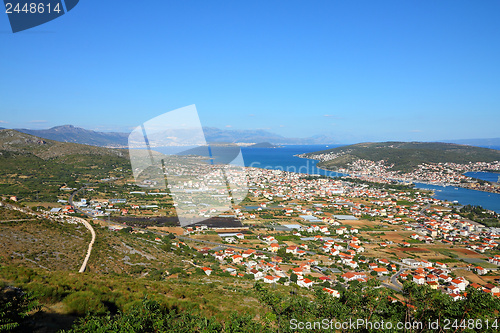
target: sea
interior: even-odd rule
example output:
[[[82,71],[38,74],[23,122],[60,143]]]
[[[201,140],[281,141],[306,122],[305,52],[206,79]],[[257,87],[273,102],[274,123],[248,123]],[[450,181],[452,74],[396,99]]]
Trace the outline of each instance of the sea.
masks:
[[[318,162],[317,160],[307,159],[298,157],[295,155],[330,149],[342,146],[343,145],[288,145],[275,148],[265,148],[243,147],[241,149],[242,155],[244,160],[245,166],[250,167],[279,170],[291,172],[295,172],[307,174],[323,175],[333,177],[338,176],[342,176],[342,174],[321,169],[316,166]]]
[[[276,148],[266,148],[242,147],[241,151],[245,162],[245,166],[294,172],[309,174],[323,175],[333,177],[344,175],[333,171],[324,170],[317,167],[317,161],[309,159],[300,158],[295,155],[339,147],[343,145],[286,145]],[[465,205],[469,204],[474,205],[479,205],[487,209],[500,213],[500,194],[479,191],[450,186],[442,186],[416,183],[415,186],[421,189],[429,189],[434,191],[434,197],[441,200],[445,200]],[[466,173],[466,175],[476,178],[489,181],[498,181],[499,173],[482,172]],[[500,150],[500,146],[488,146],[488,148]]]

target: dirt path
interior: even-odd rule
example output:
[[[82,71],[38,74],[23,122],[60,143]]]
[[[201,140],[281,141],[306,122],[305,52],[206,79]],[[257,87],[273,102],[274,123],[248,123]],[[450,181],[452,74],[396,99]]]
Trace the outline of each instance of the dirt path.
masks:
[[[79,273],[83,273],[85,271],[86,267],[87,264],[91,254],[92,248],[96,238],[96,235],[94,230],[90,223],[86,221],[87,220],[81,218],[77,218],[78,221],[84,224],[87,229],[91,232],[92,236],[91,242],[89,244],[86,256],[82,265],[79,271]]]

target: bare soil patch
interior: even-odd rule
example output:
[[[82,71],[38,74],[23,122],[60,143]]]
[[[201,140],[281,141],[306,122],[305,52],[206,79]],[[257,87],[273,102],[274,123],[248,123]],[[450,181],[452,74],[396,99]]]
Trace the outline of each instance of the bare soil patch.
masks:
[[[394,248],[393,250],[404,252],[413,252],[422,253],[426,253],[431,252],[428,250],[423,248],[415,247],[400,247],[398,248]]]
[[[184,229],[180,227],[148,227],[148,229],[150,229],[162,231],[172,233],[178,235],[183,235],[184,233]]]
[[[500,275],[491,276],[489,275],[484,275],[486,276],[481,276],[482,279],[488,283],[496,283],[495,281],[496,279],[500,279]]]
[[[482,279],[483,278],[470,271],[463,269],[459,269],[454,271],[457,275],[458,276],[463,276],[468,280],[471,282],[476,283],[483,285],[487,283],[487,282]]]

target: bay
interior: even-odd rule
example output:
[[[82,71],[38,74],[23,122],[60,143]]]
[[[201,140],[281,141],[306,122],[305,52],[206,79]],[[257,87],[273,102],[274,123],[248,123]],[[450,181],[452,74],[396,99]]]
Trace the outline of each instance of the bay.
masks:
[[[434,197],[437,199],[451,201],[451,202],[456,201],[463,205],[479,205],[486,209],[500,213],[500,194],[493,193],[473,190],[451,186],[442,186],[419,183],[415,183],[415,187],[422,189],[427,189],[435,191]]]
[[[486,181],[492,182],[496,182],[498,181],[500,177],[500,173],[486,172],[468,172],[463,175],[474,178],[479,179]]]
[[[265,148],[243,147],[241,149],[243,157],[245,162],[245,166],[250,167],[278,170],[315,175],[323,175],[333,177],[338,176],[342,176],[342,174],[335,172],[321,169],[316,166],[319,161],[297,157],[295,155],[339,147],[343,145],[287,145],[275,148]]]

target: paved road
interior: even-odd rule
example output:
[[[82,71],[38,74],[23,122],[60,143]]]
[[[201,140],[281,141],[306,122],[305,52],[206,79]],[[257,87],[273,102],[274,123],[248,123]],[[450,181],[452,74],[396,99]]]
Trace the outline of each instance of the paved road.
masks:
[[[386,283],[381,283],[381,285],[385,287],[393,290],[397,292],[400,292],[402,289]]]
[[[420,215],[424,215],[425,217],[425,210],[429,209],[431,206],[431,204],[428,204],[422,208],[419,212]]]
[[[406,269],[401,268],[397,273],[392,276],[391,277],[390,279],[392,284],[395,286],[401,291],[403,286],[402,285],[398,280],[399,275]]]

